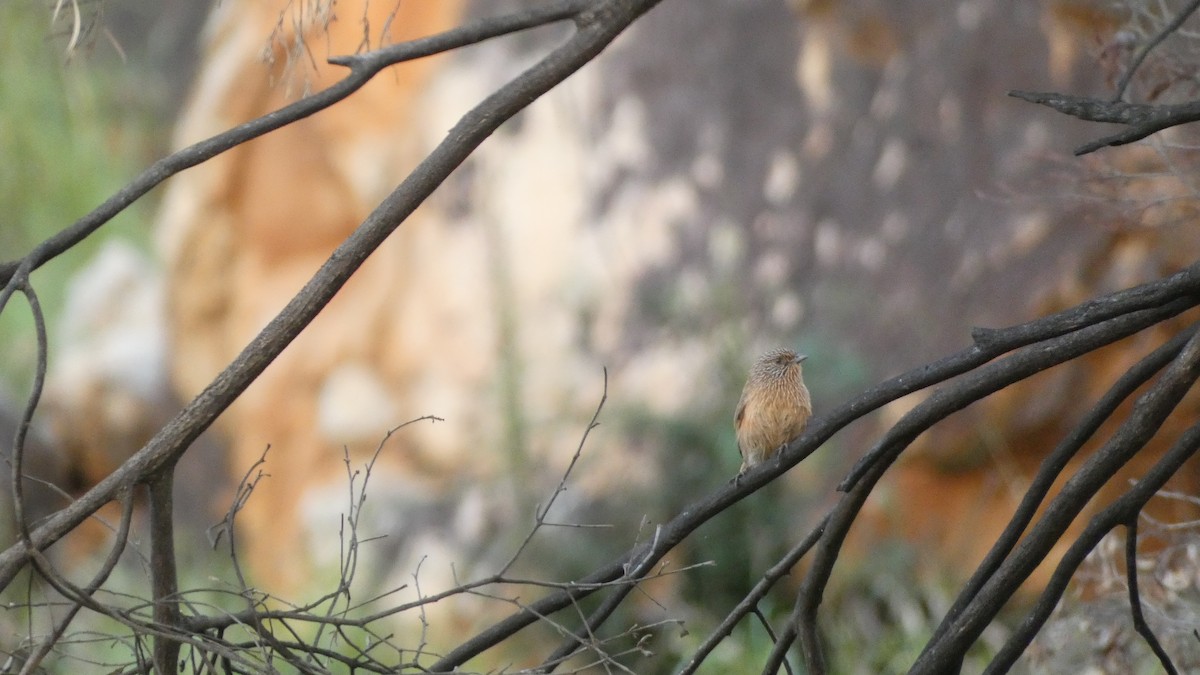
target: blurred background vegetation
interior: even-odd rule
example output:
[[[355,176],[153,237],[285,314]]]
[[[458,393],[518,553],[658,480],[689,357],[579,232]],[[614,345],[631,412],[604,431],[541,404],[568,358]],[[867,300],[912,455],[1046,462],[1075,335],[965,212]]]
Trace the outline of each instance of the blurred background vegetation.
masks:
[[[183,19],[173,19],[176,30],[147,31],[147,23],[178,9],[179,3],[110,2],[85,4],[84,35],[73,45],[72,17],[53,18],[44,3],[17,1],[0,3],[0,158],[0,259],[15,259],[91,210],[169,149],[174,116],[186,90],[194,44]],[[761,574],[811,527],[816,506],[794,487],[779,481],[756,499],[744,501],[711,523],[692,540],[676,566],[715,562],[677,577],[682,597],[694,611],[681,629],[668,629],[650,648],[679,657],[654,658],[652,673],[672,673]],[[910,583],[913,552],[896,543],[856,567],[854,578],[829,598],[828,634],[842,660],[834,666],[838,673],[890,673],[915,657],[930,628],[931,617],[950,603],[950,585],[918,588]],[[686,417],[662,419],[616,406],[606,415],[657,457],[663,474],[671,476],[664,489],[635,497],[654,521],[666,520],[713,485],[713,474],[732,475],[738,465],[730,417],[745,371],[744,355],[729,353],[709,409],[692,409]],[[122,238],[150,252],[151,224],[160,193],[155,191],[104,227],[98,234],[37,272],[33,278],[52,325],[59,316],[69,278],[107,239]],[[823,400],[836,400],[868,384],[868,371],[860,356],[840,348],[837,338],[814,335],[795,347],[823,356],[810,362],[807,379]],[[0,314],[0,341],[7,355],[0,363],[1,385],[18,401],[28,386],[35,346],[28,311],[10,309]],[[590,572],[596,562],[625,548],[626,540],[571,534],[590,543],[564,548],[556,536],[530,557],[542,563],[536,573],[567,579]],[[704,672],[751,673],[770,643],[760,625],[745,620],[711,657]],[[64,653],[93,663],[121,664],[137,646],[107,637],[121,633],[118,625],[101,617],[76,627],[95,632],[96,642],[76,640],[65,643]],[[597,517],[624,532],[636,532],[641,509],[629,509],[630,494],[597,509]],[[183,587],[209,586],[219,556],[190,555]],[[759,608],[774,626],[787,620],[793,587],[784,583]],[[220,595],[193,600],[233,608],[236,599]],[[127,569],[128,577],[115,584],[137,590],[141,573]],[[810,466],[799,479],[820,479],[831,467]],[[617,626],[639,621],[627,606]],[[31,616],[5,616],[16,627]],[[59,663],[66,670],[80,663],[68,657]],[[839,454],[824,451],[817,460]]]
[[[84,17],[82,37],[73,44],[70,16],[53,20],[47,4],[17,0],[0,3],[0,213],[0,259],[11,260],[95,207],[153,161],[168,152],[174,117],[188,87],[200,16],[211,3],[177,1],[158,3],[125,0],[81,5],[85,12],[105,12]],[[730,417],[748,365],[740,344],[722,356],[721,370],[704,384],[715,392],[680,416],[666,418],[612,401],[601,419],[653,456],[664,481],[653,489],[633,487],[606,503],[588,504],[585,521],[612,523],[620,536],[589,530],[558,533],[536,542],[528,557],[538,564],[523,571],[557,579],[575,578],[627,547],[633,532],[641,537],[735,472],[738,464]],[[667,628],[649,645],[658,655],[642,673],[672,673],[769,566],[807,532],[826,505],[817,499],[828,491],[803,489],[845,468],[839,463],[861,450],[840,437],[797,471],[713,520],[682,546],[674,567],[713,562],[670,580],[685,606],[668,608],[688,622],[681,628]],[[902,671],[913,659],[952,600],[956,585],[948,578],[918,578],[920,551],[894,540],[873,549],[867,558],[845,560],[825,602],[824,625],[836,673],[885,673]],[[152,221],[160,192],[154,191],[77,248],[38,271],[33,278],[52,323],[59,316],[69,277],[107,240],[121,237],[149,253]],[[809,331],[788,345],[821,357],[806,364],[806,378],[822,405],[840,401],[873,381],[866,357],[836,335]],[[34,349],[29,313],[19,300],[0,316],[0,342],[7,357],[0,361],[0,387],[17,401],[28,388]],[[703,672],[754,673],[770,642],[760,625],[745,620],[711,658]],[[205,588],[229,573],[220,555],[187,554],[184,588]],[[759,607],[774,627],[780,626],[790,614],[798,573],[779,586]],[[1005,635],[1003,627],[994,627],[985,634],[965,671],[978,672]],[[95,644],[117,652],[116,663],[125,658],[134,645],[107,640],[68,646],[76,655],[95,661]],[[643,622],[654,610],[650,596],[646,602],[627,604],[614,627]],[[717,311],[729,313],[738,305],[734,276],[718,289]],[[684,312],[664,293],[661,306],[646,306],[645,311],[679,320]],[[135,568],[115,586],[140,590],[142,571]],[[101,619],[80,628],[106,635],[115,627]],[[25,629],[23,616],[8,615],[15,634]],[[230,596],[214,596],[206,601],[232,608]],[[1078,598],[1071,599],[1083,616],[1092,610]],[[1123,645],[1137,651],[1141,644],[1134,638]]]
[[[0,100],[4,103],[0,125],[0,173],[0,258],[11,260],[27,253],[33,246],[88,213],[167,150],[175,111],[186,88],[189,57],[153,60],[164,47],[148,42],[144,19],[166,11],[154,3],[130,2],[82,3],[84,30],[73,47],[69,5],[56,21],[47,3],[22,0],[0,3]],[[84,242],[36,272],[33,279],[50,322],[59,316],[68,279],[107,239],[122,238],[148,251],[151,222],[159,194],[156,190]],[[18,298],[16,311],[0,313],[0,343],[5,346],[6,358],[0,361],[0,385],[18,398],[28,387],[35,347],[30,316]],[[193,45],[176,41],[173,49],[189,56]]]

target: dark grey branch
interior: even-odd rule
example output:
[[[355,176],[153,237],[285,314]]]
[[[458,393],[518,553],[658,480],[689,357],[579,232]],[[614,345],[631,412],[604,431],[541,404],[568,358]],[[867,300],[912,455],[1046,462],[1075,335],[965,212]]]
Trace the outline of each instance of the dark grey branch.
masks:
[[[936,630],[932,640],[938,640],[996,571],[1018,542],[1021,535],[1032,521],[1040,505],[1069,462],[1123,402],[1178,355],[1184,345],[1200,328],[1194,325],[1176,336],[1144,358],[1122,375],[1072,431],[1042,462],[1007,526],[966,584]]]
[[[185,450],[299,334],[376,248],[501,124],[594,58],[616,35],[659,0],[591,2],[564,0],[536,11],[521,12],[522,26],[540,25],[561,18],[573,18],[580,28],[568,41],[467,113],[451,130],[446,138],[332,254],[308,283],[217,378],[127,462],[68,507],[56,513],[30,535],[32,545],[42,549],[61,538],[106,503],[123,487],[145,480],[180,457]],[[349,95],[383,67],[384,61],[367,54],[356,57],[348,78],[311,97],[164,159],[78,224],[38,247],[19,263],[5,293],[10,295],[12,284],[61,249],[81,239],[171,173],[196,164],[242,142],[316,112]],[[455,40],[428,38],[410,57],[415,58],[514,30],[510,21],[500,30],[484,22],[442,35],[455,35]],[[0,587],[7,586],[32,554],[22,542],[0,553]],[[8,296],[0,293],[0,310]]]
[[[25,511],[24,484],[25,480],[24,469],[25,446],[31,423],[44,390],[48,363],[48,336],[45,318],[37,295],[28,279],[24,279],[17,285],[28,301],[34,321],[36,344],[36,356],[34,381],[13,440],[13,452],[11,460],[13,512],[22,538],[29,539],[28,520]]]
[[[817,626],[817,612],[844,540],[875,484],[919,434],[950,414],[1006,386],[1137,332],[1193,306],[1194,300],[1182,299],[1159,308],[1144,310],[1116,318],[1025,348],[1009,357],[986,365],[953,386],[939,390],[912,410],[890,429],[868,454],[868,461],[860,463],[866,472],[834,510],[811,566],[803,581],[789,624],[785,627],[764,671],[775,673],[793,639],[800,638],[810,673],[823,673],[825,668]]]
[[[1000,609],[1061,538],[1071,522],[1101,487],[1150,440],[1200,374],[1200,333],[1196,333],[1188,342],[1156,385],[1137,400],[1131,413],[1115,434],[1070,478],[1059,493],[1047,506],[1042,517],[1030,531],[1015,552],[1005,561],[968,606],[939,639],[930,642],[913,667],[912,673],[938,673],[966,651]]]
[[[115,569],[128,542],[130,527],[133,520],[134,500],[132,492],[127,491],[119,497],[122,505],[122,513],[114,543],[100,569],[89,584],[80,590],[88,597],[93,596],[107,580],[111,573]],[[41,661],[47,656],[64,634],[77,615],[85,606],[77,601],[58,622],[54,628],[42,641],[38,649],[24,665],[20,673],[36,672]]]
[[[548,24],[577,18],[593,4],[590,0],[557,0],[505,16],[485,18],[443,33],[352,56],[334,57],[328,61],[351,69],[345,78],[326,89],[285,107],[176,152],[158,161],[94,210],[69,227],[43,242],[21,259],[0,264],[0,284],[7,285],[19,272],[24,276],[76,245],[169,177],[202,163],[232,148],[312,115],[337,103],[356,91],[386,67],[467,46],[505,35]],[[11,288],[0,294],[0,311],[2,311],[11,292]]]
[[[1141,599],[1138,588],[1137,548],[1138,544],[1138,515],[1134,514],[1125,524],[1126,530],[1126,540],[1125,555],[1127,584],[1132,620],[1136,631],[1141,635],[1158,659],[1167,675],[1178,675],[1178,670],[1146,621],[1143,612]]]
[[[1200,263],[1195,263],[1165,279],[1141,285],[1087,301],[1062,312],[1003,329],[975,328],[971,334],[976,345],[956,355],[912,372],[927,372],[952,359],[961,359],[964,363],[957,368],[918,387],[923,388],[967,371],[1009,351],[1089,326],[1111,318],[1150,308],[1159,307],[1181,298],[1190,297],[1193,306],[1200,303]],[[877,449],[863,457],[837,487],[841,491],[848,491],[882,451]],[[890,381],[900,384],[899,380],[912,377],[908,373]]]
[[[736,485],[731,480],[711,495],[688,506],[678,516],[661,526],[654,541],[636,547],[579,581],[588,586],[549,594],[464,642],[430,668],[439,672],[457,667],[539,619],[560,610],[597,590],[594,584],[606,584],[625,578],[629,569],[644,574],[695,529],[799,463],[841,429],[891,401],[978,368],[1008,351],[1112,320],[1119,319],[1088,334],[1092,350],[1197,305],[1200,291],[1200,262],[1167,278],[1098,298],[1055,314],[1009,328],[976,331],[977,345],[890,379],[823,416],[813,418],[806,431],[779,454],[777,459],[749,470]],[[1011,376],[1007,369],[1033,367],[1032,373],[1064,360],[1064,354],[1050,353],[1049,358],[1034,351],[1019,360],[1005,361],[1002,369],[994,372],[996,377]],[[789,623],[780,634],[781,646],[795,639],[795,625]],[[883,472],[891,462],[864,461],[864,471]],[[847,528],[857,510],[843,514],[850,520],[841,526]],[[839,487],[851,485],[859,486],[848,477]],[[836,552],[827,561],[830,566],[836,561]],[[832,552],[841,544],[829,546]]]
[[[1200,100],[1186,103],[1157,105],[1110,101],[1051,92],[1045,93],[1021,91],[1009,91],[1010,96],[1049,107],[1061,113],[1087,121],[1122,124],[1126,126],[1125,130],[1081,145],[1073,152],[1077,155],[1084,155],[1105,147],[1123,145],[1137,141],[1162,130],[1200,120]]]
[[[577,31],[553,52],[465,115],[432,154],[351,234],[288,305],[201,394],[118,471],[0,554],[0,588],[29,562],[77,606],[110,615],[171,649],[155,650],[161,668],[169,665],[179,644],[235,661],[242,646],[221,640],[220,631],[237,623],[253,627],[267,646],[303,672],[317,672],[304,662],[304,654],[319,654],[355,668],[378,669],[365,652],[347,657],[304,642],[292,622],[315,620],[303,610],[268,611],[247,594],[248,609],[235,615],[180,617],[171,573],[155,579],[155,621],[103,606],[91,597],[100,584],[79,590],[53,570],[41,552],[119,494],[130,508],[133,485],[164,478],[189,445],[296,337],[364,261],[470,153],[501,124],[596,56],[620,33],[660,0],[559,0],[522,12],[478,22],[435,36],[358,55],[329,59],[351,70],[345,79],[320,93],[164,158],[87,216],[16,261],[0,264],[0,312],[16,289],[27,288],[29,273],[85,238],[164,179],[231,148],[337,103],[389,65],[556,21],[573,20]],[[847,532],[876,483],[919,433],[966,405],[1015,382],[1110,343],[1195,307],[1200,297],[1200,263],[1168,278],[1100,298],[1048,317],[1004,329],[975,329],[971,347],[882,383],[820,418],[771,462],[767,462],[684,509],[646,541],[575,583],[548,584],[551,592],[461,644],[430,667],[433,672],[453,670],[528,626],[599,592],[609,594],[589,616],[576,618],[567,638],[542,666],[548,672],[595,637],[633,588],[659,568],[664,557],[698,527],[795,466],[841,429],[897,398],[958,378],[911,411],[873,447],[838,487],[848,493],[823,521],[767,573],[702,646],[685,672],[691,672],[793,565],[817,545],[810,570],[763,672],[777,672],[791,644],[800,639],[810,673],[825,672],[816,615]],[[1063,532],[1080,507],[1152,436],[1200,371],[1200,332],[1193,326],[1154,352],[1123,376],[1043,465],[1011,524],[955,603],[913,670],[928,673],[953,668],[981,631]],[[1135,517],[1147,498],[1200,446],[1200,434],[1194,427],[1139,485],[1095,518],[1060,565],[1050,589],[992,667],[1001,668],[1025,648],[1083,557],[1106,531]],[[1011,93],[1085,120],[1124,124],[1127,130],[1080,148],[1080,153],[1137,140],[1159,130],[1200,119],[1200,103],[1164,107],[1110,102],[1056,94]],[[1067,462],[1118,404],[1173,359],[1172,367],[1139,402],[1121,430],[1073,477],[1019,547],[1017,541]],[[498,575],[374,615],[380,617],[490,584],[529,583]],[[330,615],[318,620],[333,630],[364,621]],[[155,484],[169,505],[169,481]],[[123,545],[128,523],[124,518],[115,556]],[[294,641],[272,634],[267,622]]]
[[[792,569],[822,537],[831,515],[826,515],[819,524],[790,551],[766,572],[755,586],[726,617],[694,653],[679,675],[692,675],[721,641],[732,634],[733,628],[748,614],[756,610],[758,604],[780,578],[790,573]],[[777,636],[772,636],[772,640],[778,640]]]
[[[1179,469],[1182,465],[1200,449],[1200,424],[1188,429],[1154,467],[1125,494],[1090,520],[1087,527],[1063,557],[1051,578],[1050,582],[1033,609],[1012,635],[985,672],[995,675],[1008,672],[1044,623],[1060,600],[1076,570],[1086,557],[1109,531],[1133,518]]]
[[[178,582],[175,551],[173,513],[173,497],[174,465],[173,461],[149,481],[151,560],[150,570],[153,602],[153,619],[157,624],[178,631],[180,623],[180,614],[178,602]],[[157,637],[154,642],[153,660],[158,671],[163,673],[172,672],[176,669],[181,644],[171,637]]]

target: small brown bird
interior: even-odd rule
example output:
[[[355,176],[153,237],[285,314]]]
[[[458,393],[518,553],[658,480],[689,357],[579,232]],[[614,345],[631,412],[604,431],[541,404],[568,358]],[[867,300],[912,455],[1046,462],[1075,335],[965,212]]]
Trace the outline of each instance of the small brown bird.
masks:
[[[812,414],[810,395],[803,381],[801,363],[808,357],[787,349],[777,349],[760,356],[751,369],[736,410],[734,422],[738,447],[743,460],[738,476],[775,454],[780,448],[803,432]]]

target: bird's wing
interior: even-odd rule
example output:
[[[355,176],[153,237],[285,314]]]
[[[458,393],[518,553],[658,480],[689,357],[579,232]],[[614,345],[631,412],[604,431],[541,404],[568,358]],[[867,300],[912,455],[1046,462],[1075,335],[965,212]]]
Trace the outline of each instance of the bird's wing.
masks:
[[[739,454],[744,457],[744,453],[741,446],[741,429],[745,418],[746,410],[746,400],[745,391],[737,404],[734,420],[735,432]]]

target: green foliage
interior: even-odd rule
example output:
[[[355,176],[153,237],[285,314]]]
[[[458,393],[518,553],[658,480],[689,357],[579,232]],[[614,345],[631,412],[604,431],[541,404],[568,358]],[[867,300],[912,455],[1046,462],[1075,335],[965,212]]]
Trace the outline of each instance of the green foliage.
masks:
[[[933,575],[929,569],[918,569],[918,552],[909,544],[898,541],[881,541],[874,544],[868,559],[846,561],[829,592],[821,616],[831,671],[849,675],[905,672],[918,657],[961,586],[961,580]],[[989,628],[968,655],[963,672],[981,672],[999,648],[1007,632],[998,624]]]
[[[8,261],[27,254],[35,245],[86,215],[130,179],[165,144],[167,121],[149,111],[156,108],[154,91],[141,87],[135,70],[115,60],[93,59],[85,52],[68,64],[62,42],[54,39],[48,8],[37,3],[0,2],[0,158],[0,260]],[[34,273],[33,282],[48,316],[54,318],[62,306],[67,280],[91,255],[105,238],[116,236],[146,242],[153,205],[143,200],[75,249]],[[35,351],[32,321],[23,304],[17,301],[0,314],[0,348],[5,354],[0,371],[0,383],[22,392],[26,387]]]

